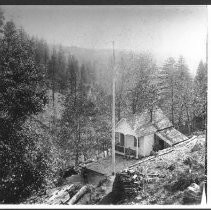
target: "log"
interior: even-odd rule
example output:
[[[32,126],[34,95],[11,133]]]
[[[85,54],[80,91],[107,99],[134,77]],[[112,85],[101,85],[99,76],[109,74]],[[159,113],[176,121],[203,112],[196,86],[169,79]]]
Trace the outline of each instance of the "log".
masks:
[[[68,201],[68,205],[72,205],[76,203],[85,193],[87,193],[89,188],[87,186],[83,186],[72,198]]]
[[[71,190],[74,186],[74,184],[70,184],[72,185],[67,185],[60,189],[61,190],[56,190],[53,194],[49,199],[47,203],[50,204],[60,204],[61,202],[65,202],[69,200],[69,195],[68,190]]]

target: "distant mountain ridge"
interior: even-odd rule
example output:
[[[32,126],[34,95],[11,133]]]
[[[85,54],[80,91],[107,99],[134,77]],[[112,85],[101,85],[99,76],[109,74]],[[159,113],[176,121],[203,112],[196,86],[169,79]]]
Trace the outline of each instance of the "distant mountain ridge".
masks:
[[[76,46],[62,46],[65,51],[65,55],[71,54],[75,56],[81,62],[101,62],[105,64],[106,63],[110,60],[112,59],[113,54],[113,50],[111,49],[100,49],[84,48]],[[141,53],[150,53],[153,57],[155,60],[158,67],[162,67],[164,62],[167,58],[172,56],[175,60],[177,60],[179,56],[173,56],[172,53],[168,54],[169,55],[164,54],[158,50],[153,52],[147,51],[141,51],[139,52],[131,50],[115,49],[115,54],[117,61],[121,58],[122,55],[132,54],[137,55]],[[186,61],[190,69],[190,74],[195,74],[194,72],[196,71],[197,65],[194,68],[195,64],[190,65],[192,64],[189,62],[194,62],[190,59]],[[195,63],[200,62],[200,60],[196,61],[194,61]],[[59,48],[59,45],[56,45],[56,48]]]
[[[50,50],[52,50],[54,46],[58,51],[61,46],[66,58],[68,55],[72,55],[78,60],[79,64],[79,65],[84,64],[89,64],[94,71],[95,73],[96,79],[96,83],[100,84],[103,88],[105,90],[109,93],[111,93],[112,82],[113,56],[113,50],[111,49],[98,49],[84,48],[76,46],[74,46],[50,45]],[[158,68],[162,68],[163,65],[168,56],[163,55],[162,53],[156,52],[152,53],[148,51],[137,52],[130,50],[123,50],[115,49],[115,60],[117,65],[121,58],[127,58],[132,55],[136,56],[140,54],[150,54],[156,64]]]

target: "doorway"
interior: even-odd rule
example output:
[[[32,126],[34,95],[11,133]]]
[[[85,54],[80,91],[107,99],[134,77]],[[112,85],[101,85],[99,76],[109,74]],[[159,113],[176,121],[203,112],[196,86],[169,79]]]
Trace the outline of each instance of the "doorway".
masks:
[[[166,148],[165,143],[160,137],[155,134],[154,135],[154,143],[153,150],[156,151],[161,150]]]
[[[124,134],[120,133],[120,146],[124,146],[123,147],[125,146],[125,141]]]

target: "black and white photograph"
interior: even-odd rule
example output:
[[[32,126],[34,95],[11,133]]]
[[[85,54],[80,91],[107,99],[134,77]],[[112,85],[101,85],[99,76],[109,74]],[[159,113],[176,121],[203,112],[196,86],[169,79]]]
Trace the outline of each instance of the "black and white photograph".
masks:
[[[208,184],[207,167],[209,162],[207,145],[208,79],[208,5],[4,5],[0,5],[0,208],[5,208],[8,204],[12,206],[73,208],[80,207],[86,208],[119,207],[145,208],[153,206],[163,207],[208,207]]]

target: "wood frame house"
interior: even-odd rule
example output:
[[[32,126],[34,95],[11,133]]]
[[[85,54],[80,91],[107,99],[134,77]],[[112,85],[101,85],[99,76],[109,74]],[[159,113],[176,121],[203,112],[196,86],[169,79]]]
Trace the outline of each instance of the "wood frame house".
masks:
[[[149,156],[153,150],[155,151],[163,149],[171,146],[187,139],[187,137],[174,128],[173,125],[167,117],[165,116],[160,108],[155,108],[151,114],[149,110],[144,110],[143,112],[138,114],[134,114],[126,118],[122,118],[116,125],[116,141],[115,150],[116,154],[125,155],[129,154],[137,158],[142,157]]]

